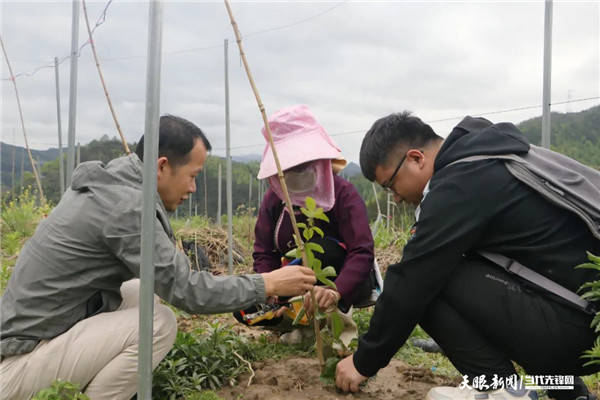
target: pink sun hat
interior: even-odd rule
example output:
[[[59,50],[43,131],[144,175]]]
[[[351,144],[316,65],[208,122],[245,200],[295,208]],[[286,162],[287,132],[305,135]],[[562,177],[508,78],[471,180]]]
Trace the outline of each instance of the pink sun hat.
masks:
[[[341,160],[335,162],[344,164],[346,163],[342,156],[341,151],[328,135],[325,130],[316,120],[312,113],[306,105],[297,105],[278,110],[268,121],[281,166],[282,171],[306,162],[319,159]],[[267,141],[257,177],[261,179],[277,174],[277,169],[271,148],[268,142],[266,130],[263,126],[262,133]]]

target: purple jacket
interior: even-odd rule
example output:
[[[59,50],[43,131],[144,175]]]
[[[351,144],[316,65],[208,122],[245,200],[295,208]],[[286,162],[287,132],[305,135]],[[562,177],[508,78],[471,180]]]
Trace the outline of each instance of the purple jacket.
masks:
[[[374,243],[368,223],[367,212],[363,201],[353,185],[339,176],[334,175],[335,204],[326,214],[331,222],[318,221],[317,225],[324,231],[325,236],[331,236],[346,244],[347,252],[345,261],[340,273],[336,278],[335,282],[342,299],[348,304],[353,303],[356,290],[368,277],[374,261]],[[255,239],[253,256],[254,260],[254,270],[259,273],[268,272],[281,267],[281,257],[288,251],[295,247],[291,222],[286,208],[282,206],[282,202],[270,188],[266,193],[261,204],[255,229]],[[297,210],[295,214],[298,222],[305,222],[306,218]]]

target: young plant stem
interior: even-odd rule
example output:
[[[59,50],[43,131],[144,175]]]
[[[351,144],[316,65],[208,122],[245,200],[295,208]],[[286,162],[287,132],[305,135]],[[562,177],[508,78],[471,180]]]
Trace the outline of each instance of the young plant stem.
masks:
[[[240,55],[262,117],[267,135],[267,139],[271,148],[274,160],[277,168],[279,181],[281,185],[285,198],[285,202],[291,221],[294,233],[295,242],[302,255],[303,265],[309,266],[304,246],[297,224],[291,201],[281,166],[273,140],[264,105],[259,94],[252,75],[243,49],[241,35],[234,17],[228,0],[224,0],[225,4],[234,32]],[[322,370],[325,364],[323,353],[323,344],[320,332],[319,321],[313,317],[313,324],[316,340],[316,350],[318,359]],[[310,292],[312,303],[315,308],[315,317],[318,306],[315,299],[314,288]]]
[[[130,154],[131,152],[121,130],[120,125],[118,121],[106,86],[101,69],[99,62],[95,45],[93,39],[88,17],[86,4],[85,0],[82,0],[82,5],[89,38],[89,42],[91,46],[93,55],[105,96],[107,100],[109,108],[122,142],[126,154]]]

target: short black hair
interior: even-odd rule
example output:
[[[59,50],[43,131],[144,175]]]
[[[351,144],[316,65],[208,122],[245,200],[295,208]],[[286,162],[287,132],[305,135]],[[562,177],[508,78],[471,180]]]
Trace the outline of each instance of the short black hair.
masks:
[[[158,151],[159,157],[166,157],[171,165],[175,167],[182,165],[188,162],[190,152],[194,146],[195,140],[201,139],[207,151],[211,151],[212,147],[201,129],[191,122],[183,118],[167,114],[160,117],[159,130],[159,147]],[[142,161],[144,153],[144,137],[143,134],[137,146],[135,152]]]
[[[400,147],[415,148],[425,147],[431,143],[443,139],[435,133],[431,127],[419,118],[413,115],[408,111],[404,111],[400,113],[394,113],[377,120],[366,134],[363,140],[360,151],[360,164],[363,175],[370,181],[375,181],[375,171],[378,166],[383,166],[389,163],[392,154],[397,151]]]

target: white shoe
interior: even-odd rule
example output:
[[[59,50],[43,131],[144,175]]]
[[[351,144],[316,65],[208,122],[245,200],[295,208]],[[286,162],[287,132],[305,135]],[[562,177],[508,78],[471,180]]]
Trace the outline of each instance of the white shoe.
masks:
[[[530,390],[520,389],[522,390],[502,389],[484,392],[466,388],[452,387],[433,387],[428,393],[425,400],[538,400],[537,392]]]
[[[279,341],[282,343],[289,344],[300,344],[302,341],[302,333],[300,329],[293,329],[292,331],[284,333],[279,337]]]
[[[289,332],[282,334],[279,338],[279,342],[287,344],[299,344],[305,342],[314,341],[314,332],[311,327],[299,327],[301,328],[296,328]]]

